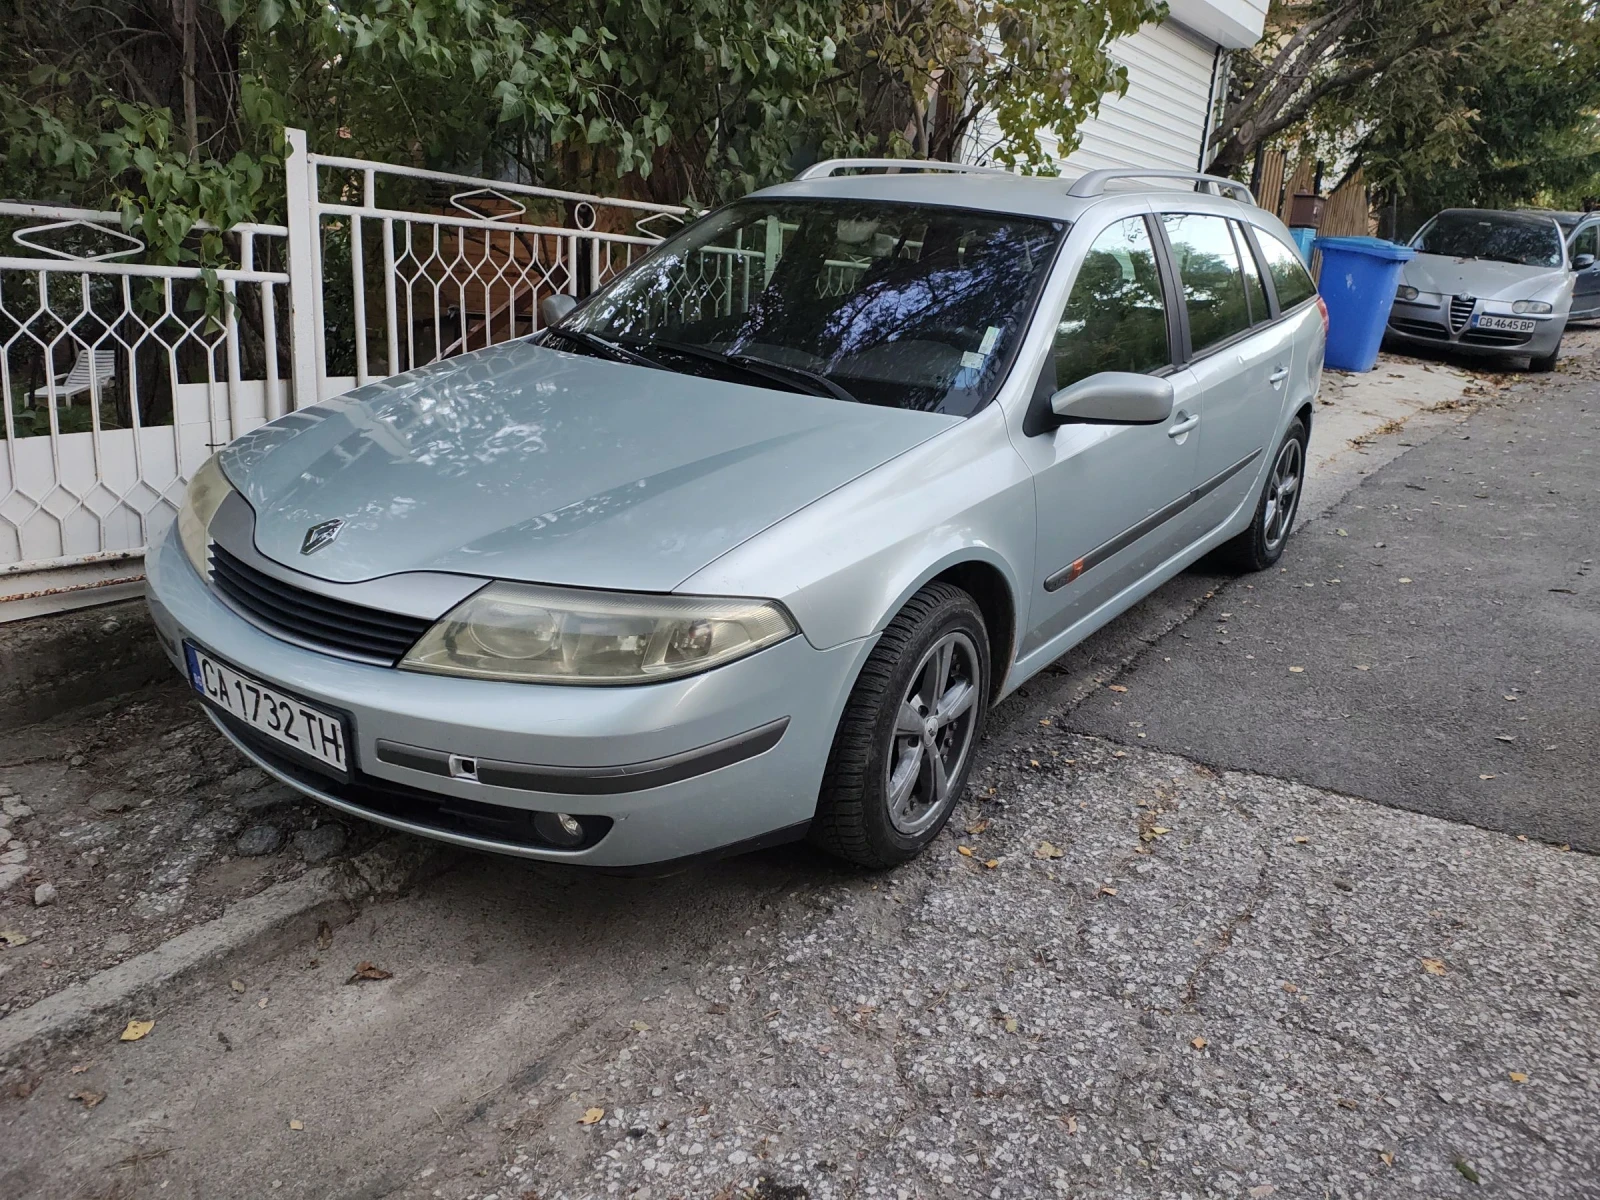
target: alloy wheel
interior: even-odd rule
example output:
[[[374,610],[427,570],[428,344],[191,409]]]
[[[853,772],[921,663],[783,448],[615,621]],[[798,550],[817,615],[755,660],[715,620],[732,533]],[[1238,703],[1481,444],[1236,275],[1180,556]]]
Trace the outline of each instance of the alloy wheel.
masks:
[[[950,799],[952,781],[959,778],[974,740],[981,676],[976,648],[967,634],[956,630],[938,639],[923,656],[900,703],[886,761],[889,819],[895,830],[906,836],[916,836],[940,819]]]
[[[1270,551],[1275,550],[1287,535],[1296,505],[1296,499],[1303,475],[1303,449],[1300,441],[1292,436],[1282,447],[1268,483],[1266,505],[1263,515],[1263,536],[1266,548]]]

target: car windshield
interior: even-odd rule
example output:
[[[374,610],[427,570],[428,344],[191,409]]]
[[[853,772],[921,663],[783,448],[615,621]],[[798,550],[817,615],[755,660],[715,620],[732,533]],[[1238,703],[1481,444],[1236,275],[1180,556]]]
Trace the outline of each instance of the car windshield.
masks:
[[[876,405],[967,416],[987,404],[1003,378],[1065,227],[1060,222],[943,207],[846,200],[751,199],[727,206],[681,232],[547,333],[551,346],[607,354],[668,369]]]
[[[1562,264],[1562,242],[1556,225],[1551,220],[1520,218],[1485,212],[1445,212],[1435,217],[1414,239],[1413,246],[1422,253],[1462,258],[1471,258],[1505,262],[1528,266],[1557,267]]]

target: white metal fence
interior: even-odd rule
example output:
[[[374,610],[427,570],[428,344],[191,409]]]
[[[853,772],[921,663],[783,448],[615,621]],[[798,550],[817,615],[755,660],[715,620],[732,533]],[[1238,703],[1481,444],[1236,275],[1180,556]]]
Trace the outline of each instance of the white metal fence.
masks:
[[[213,450],[266,420],[389,374],[538,331],[539,301],[555,292],[581,296],[613,277],[685,217],[681,208],[308,153],[304,133],[290,130],[285,226],[241,225],[223,235],[234,261],[214,274],[227,302],[220,318],[207,317],[205,280],[200,267],[149,264],[142,241],[123,232],[117,213],[0,202],[0,376],[4,445],[0,460],[0,599],[59,587],[60,569],[102,564],[101,578],[132,572],[152,532],[173,515],[189,476]]]

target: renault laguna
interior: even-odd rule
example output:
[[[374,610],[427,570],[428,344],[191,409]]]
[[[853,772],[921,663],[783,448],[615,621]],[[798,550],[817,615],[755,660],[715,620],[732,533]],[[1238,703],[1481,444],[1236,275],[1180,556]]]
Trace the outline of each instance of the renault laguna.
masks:
[[[222,733],[262,769],[336,810],[461,846],[621,870],[720,855],[805,837],[851,862],[879,869],[907,861],[938,835],[963,793],[989,708],[1072,646],[1208,551],[1257,571],[1282,555],[1300,500],[1327,318],[1289,233],[1236,182],[1171,173],[1095,172],[1069,184],[982,170],[885,171],[887,163],[830,161],[697,220],[579,305],[547,299],[543,332],[388,378],[280,418],[232,442],[194,474],[175,524],[149,550],[150,603],[163,644]]]

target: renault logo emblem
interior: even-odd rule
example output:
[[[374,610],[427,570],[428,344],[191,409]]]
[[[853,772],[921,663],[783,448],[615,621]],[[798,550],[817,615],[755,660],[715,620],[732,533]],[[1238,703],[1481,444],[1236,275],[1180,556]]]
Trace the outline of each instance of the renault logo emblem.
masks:
[[[333,543],[343,528],[344,523],[343,519],[332,519],[312,526],[306,531],[301,548],[302,555],[310,555]]]

